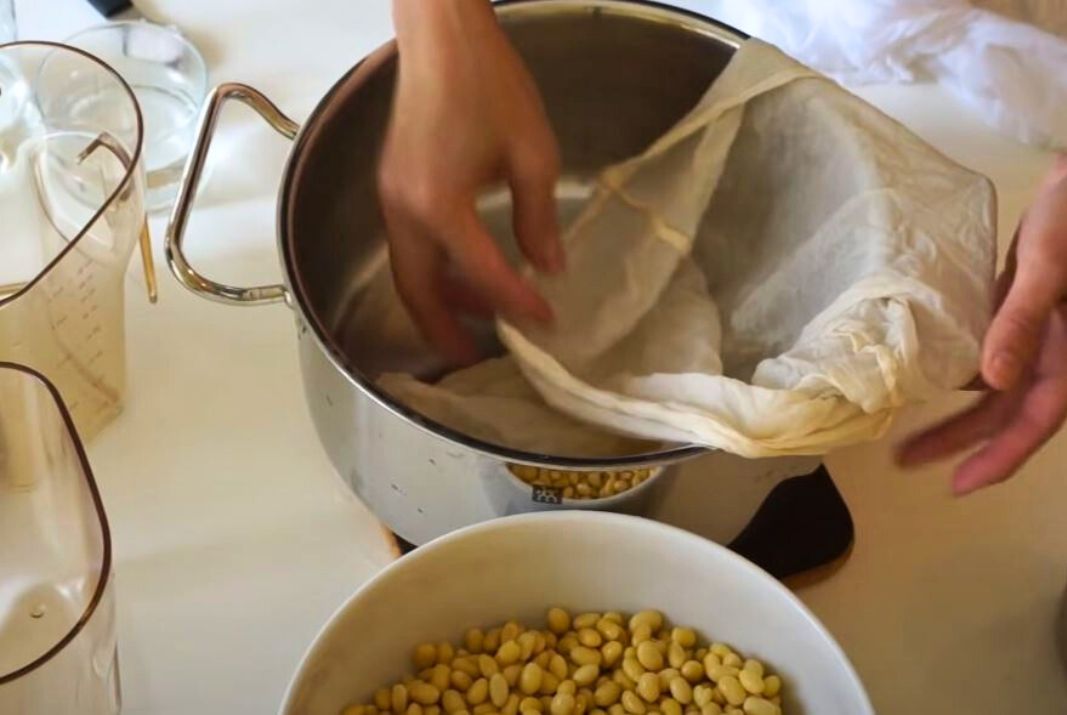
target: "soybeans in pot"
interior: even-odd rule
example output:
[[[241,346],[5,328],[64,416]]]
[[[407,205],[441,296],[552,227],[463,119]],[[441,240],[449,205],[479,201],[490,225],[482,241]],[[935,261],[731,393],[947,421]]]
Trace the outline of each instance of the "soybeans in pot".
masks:
[[[522,481],[532,486],[558,489],[563,498],[580,500],[608,498],[628,491],[647,481],[652,476],[654,469],[641,469],[617,471],[577,471],[550,469],[524,465],[509,465],[508,470]]]

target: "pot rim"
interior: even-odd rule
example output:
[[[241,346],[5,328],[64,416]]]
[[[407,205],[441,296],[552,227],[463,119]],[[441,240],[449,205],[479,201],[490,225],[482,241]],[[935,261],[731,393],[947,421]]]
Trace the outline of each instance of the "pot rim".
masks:
[[[530,452],[491,443],[466,434],[431,419],[388,395],[363,374],[336,343],[327,327],[315,312],[307,309],[307,291],[294,265],[292,233],[289,219],[296,176],[317,128],[329,113],[336,98],[343,88],[353,92],[397,53],[395,39],[391,39],[370,53],[342,75],[328,90],[301,126],[285,164],[278,199],[276,220],[278,248],[291,306],[299,316],[299,332],[311,332],[317,346],[343,378],[379,406],[431,436],[465,447],[481,455],[511,463],[542,467],[559,467],[586,470],[616,470],[667,465],[684,461],[711,451],[706,447],[682,444],[656,451],[616,457],[569,457]],[[559,11],[582,12],[619,12],[654,22],[671,23],[716,39],[736,49],[748,36],[735,28],[700,13],[650,0],[501,0],[494,4],[499,15],[506,16],[516,12],[530,13]]]

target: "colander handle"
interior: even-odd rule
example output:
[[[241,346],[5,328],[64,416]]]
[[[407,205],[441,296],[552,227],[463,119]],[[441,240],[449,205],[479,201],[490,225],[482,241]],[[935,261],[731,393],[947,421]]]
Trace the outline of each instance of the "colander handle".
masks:
[[[186,166],[173,210],[166,229],[166,259],[172,272],[181,284],[191,291],[207,299],[222,303],[247,306],[289,301],[289,291],[281,284],[251,287],[239,287],[223,284],[204,277],[190,265],[183,252],[184,231],[191,211],[205,161],[223,105],[230,99],[239,101],[255,110],[272,128],[289,139],[294,139],[300,126],[287,117],[264,95],[252,87],[238,83],[224,83],[214,88],[209,96],[201,117],[197,139]]]

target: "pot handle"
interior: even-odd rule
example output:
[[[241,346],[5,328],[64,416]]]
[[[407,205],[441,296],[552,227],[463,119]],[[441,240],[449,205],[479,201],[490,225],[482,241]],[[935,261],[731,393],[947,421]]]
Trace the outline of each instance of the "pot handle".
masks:
[[[232,98],[254,109],[272,128],[287,138],[294,139],[300,126],[287,117],[264,95],[250,86],[238,83],[223,83],[214,88],[209,96],[201,117],[197,138],[184,172],[178,194],[166,230],[165,256],[171,271],[183,286],[202,297],[218,302],[236,305],[257,305],[284,301],[289,304],[289,292],[282,284],[242,288],[219,283],[203,276],[190,265],[183,252],[184,233],[219,115],[224,104]]]

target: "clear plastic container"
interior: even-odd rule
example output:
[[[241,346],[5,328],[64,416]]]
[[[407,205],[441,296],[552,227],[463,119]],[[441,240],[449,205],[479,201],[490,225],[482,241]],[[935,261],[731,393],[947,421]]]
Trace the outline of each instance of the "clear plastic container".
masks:
[[[143,112],[145,131],[145,169],[147,177],[147,206],[150,211],[169,209],[176,194],[187,156],[194,141],[200,108],[207,93],[207,72],[205,62],[197,49],[175,28],[139,20],[110,23],[85,30],[69,38],[66,43],[91,53],[116,70],[130,85]],[[71,103],[73,112],[93,116],[110,101],[108,97],[85,91]]]
[[[155,282],[144,203],[144,176],[141,161],[143,131],[140,111],[129,87],[110,67],[80,51],[51,43],[14,43],[0,46],[0,223],[0,352],[0,359],[28,365],[48,376],[60,390],[83,438],[92,437],[120,411],[125,390],[124,292],[127,267],[135,246],[140,244],[150,298],[154,300]],[[108,99],[90,113],[82,110],[81,99],[89,94]]]
[[[72,420],[56,388],[37,372],[12,363],[0,363],[0,510],[0,682],[0,713],[54,715],[117,715],[121,703],[118,672],[111,544],[106,514],[87,459]]]

